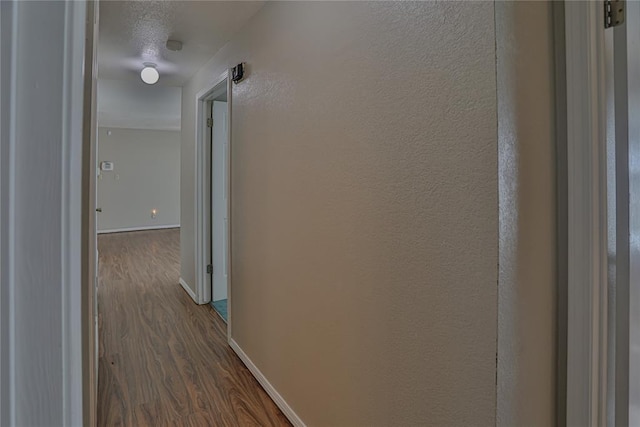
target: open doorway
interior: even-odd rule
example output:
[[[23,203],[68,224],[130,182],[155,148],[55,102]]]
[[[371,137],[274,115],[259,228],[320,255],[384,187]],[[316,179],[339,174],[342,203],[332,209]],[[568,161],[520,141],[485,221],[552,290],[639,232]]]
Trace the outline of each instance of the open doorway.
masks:
[[[89,166],[96,184],[88,192],[97,197],[91,213],[98,209],[99,283],[97,294],[99,313],[98,380],[95,425],[236,425],[248,421],[257,425],[290,425],[229,345],[230,308],[227,314],[210,306],[211,300],[231,303],[227,289],[213,286],[213,272],[222,274],[223,286],[229,277],[229,115],[231,96],[227,73],[212,81],[199,71],[262,5],[261,4],[212,2],[113,2],[100,2],[95,106],[91,110],[97,125],[91,147],[97,154]],[[196,94],[203,77],[208,89]],[[236,398],[228,400],[231,390]]]
[[[561,84],[566,84],[566,111],[561,111],[559,124],[566,122],[566,175],[565,188],[560,187],[561,193],[566,191],[567,247],[566,331],[560,331],[566,338],[566,395],[558,394],[564,398],[566,425],[598,425],[633,426],[640,425],[640,322],[640,252],[638,244],[640,232],[640,177],[637,166],[640,155],[640,123],[637,119],[640,108],[640,56],[636,47],[640,37],[640,5],[633,2],[612,2],[604,26],[601,19],[602,6],[588,2],[565,2],[562,11],[564,22],[563,48],[566,52],[566,70],[561,70]]]
[[[227,163],[228,153],[228,99],[226,85],[223,81],[222,93],[213,92],[214,99],[208,105],[209,116],[207,122],[207,126],[210,131],[210,166],[211,210],[210,208],[211,250],[210,274],[211,280],[211,305],[226,323],[228,319],[228,254],[227,250],[229,237],[228,228],[228,167]]]
[[[227,72],[225,72],[207,88],[197,94],[197,116],[196,131],[198,167],[197,174],[197,235],[198,239],[196,259],[198,276],[196,291],[191,297],[200,304],[209,303],[227,324],[227,331],[229,336],[231,321],[230,269],[230,145],[231,132],[230,127],[231,94]]]

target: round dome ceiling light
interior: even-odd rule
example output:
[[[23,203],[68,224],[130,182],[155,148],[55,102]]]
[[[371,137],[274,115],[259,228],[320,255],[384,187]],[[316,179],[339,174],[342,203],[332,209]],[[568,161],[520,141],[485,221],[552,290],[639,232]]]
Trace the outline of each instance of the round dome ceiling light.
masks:
[[[159,79],[159,73],[156,68],[156,64],[152,63],[144,63],[144,67],[141,72],[140,75],[144,83],[151,85],[156,83]]]

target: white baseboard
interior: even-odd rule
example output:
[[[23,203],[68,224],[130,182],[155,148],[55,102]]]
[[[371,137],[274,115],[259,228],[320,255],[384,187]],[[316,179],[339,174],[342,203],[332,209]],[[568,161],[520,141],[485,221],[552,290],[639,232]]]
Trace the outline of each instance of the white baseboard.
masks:
[[[295,427],[307,427],[304,423],[284,399],[276,390],[246,354],[234,340],[230,338],[229,344],[234,351],[238,356],[271,398],[277,406],[281,409],[284,414]]]
[[[181,278],[180,277],[179,282],[180,284],[195,302],[197,303],[197,299],[196,295],[191,289],[185,281]]]
[[[105,234],[112,233],[127,232],[139,231],[152,230],[165,229],[174,228],[180,228],[180,224],[173,224],[171,225],[147,226],[112,229],[100,230],[97,231],[98,234]]]

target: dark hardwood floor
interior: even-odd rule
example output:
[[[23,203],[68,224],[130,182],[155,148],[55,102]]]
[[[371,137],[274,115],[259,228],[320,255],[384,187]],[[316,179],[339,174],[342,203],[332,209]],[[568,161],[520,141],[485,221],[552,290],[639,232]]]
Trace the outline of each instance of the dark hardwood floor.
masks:
[[[209,306],[196,306],[179,284],[179,231],[175,229],[99,235],[100,279],[98,292],[99,314],[99,349],[98,426],[290,426],[288,421],[226,343],[226,326]]]

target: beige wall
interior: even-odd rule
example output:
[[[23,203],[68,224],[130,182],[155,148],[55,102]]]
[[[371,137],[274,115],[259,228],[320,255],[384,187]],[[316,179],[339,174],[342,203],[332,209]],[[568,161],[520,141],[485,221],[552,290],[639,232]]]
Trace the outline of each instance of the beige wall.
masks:
[[[97,202],[102,211],[97,217],[98,231],[176,225],[180,225],[180,147],[181,135],[178,131],[107,128],[100,127],[98,133],[98,161],[114,161],[114,172],[102,172],[97,182]],[[151,218],[151,211],[154,207],[157,211],[156,219]]]
[[[554,96],[553,23],[551,4],[546,2],[496,2],[496,13],[499,157],[500,263],[498,316],[498,402],[497,425],[505,427],[518,426],[550,426],[555,424],[556,348],[556,202]]]
[[[194,198],[195,96],[226,68],[244,60],[248,65],[247,79],[233,88],[232,194],[232,299],[233,337],[306,424],[322,426],[494,425],[496,413],[496,371],[498,248],[497,118],[494,19],[494,3],[413,3],[269,2],[239,35],[184,87],[182,118],[182,277],[194,286]]]

